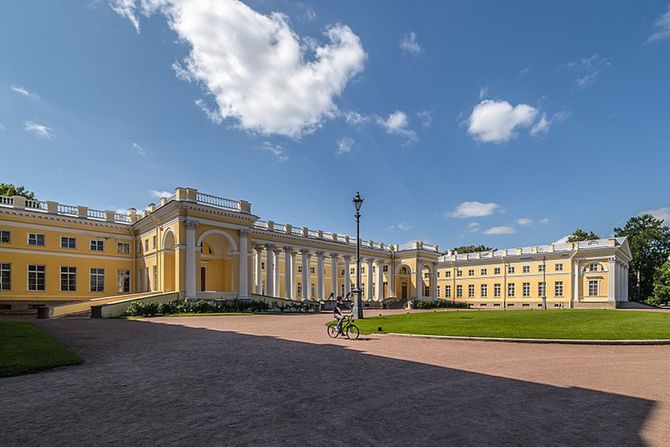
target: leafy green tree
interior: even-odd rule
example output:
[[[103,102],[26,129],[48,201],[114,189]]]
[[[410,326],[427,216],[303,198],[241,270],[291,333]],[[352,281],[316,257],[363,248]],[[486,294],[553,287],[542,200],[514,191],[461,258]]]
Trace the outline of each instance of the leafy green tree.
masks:
[[[16,195],[25,197],[27,199],[32,200],[36,200],[35,193],[28,191],[22,186],[16,186],[12,184],[6,183],[0,183],[0,195],[8,196],[12,196]]]
[[[577,242],[582,241],[595,240],[600,239],[600,236],[595,233],[591,231],[587,232],[580,229],[576,229],[573,234],[568,237],[567,242]]]
[[[492,248],[484,245],[465,245],[467,246],[462,246],[453,248],[453,250],[461,254],[467,253],[471,253],[488,251],[492,250]]]
[[[633,258],[629,265],[629,295],[634,301],[638,299],[637,283],[638,271],[640,279],[639,300],[643,301],[654,294],[654,277],[657,270],[670,258],[670,227],[663,225],[663,220],[655,218],[648,214],[630,218],[623,228],[614,228],[615,237],[627,236]]]
[[[654,281],[654,295],[646,301],[650,304],[659,305],[670,303],[670,260],[663,262],[660,268],[657,269]]]

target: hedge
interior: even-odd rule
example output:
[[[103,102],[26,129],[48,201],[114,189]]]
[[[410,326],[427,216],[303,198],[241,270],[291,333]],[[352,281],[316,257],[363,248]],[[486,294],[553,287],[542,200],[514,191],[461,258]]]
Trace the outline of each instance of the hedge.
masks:
[[[305,312],[309,310],[310,306],[305,303],[292,303],[277,305],[271,305],[263,301],[251,300],[236,300],[218,300],[174,301],[161,303],[153,301],[140,301],[131,303],[126,312],[127,316],[151,316],[166,315],[184,313],[217,313],[240,312],[294,311]]]

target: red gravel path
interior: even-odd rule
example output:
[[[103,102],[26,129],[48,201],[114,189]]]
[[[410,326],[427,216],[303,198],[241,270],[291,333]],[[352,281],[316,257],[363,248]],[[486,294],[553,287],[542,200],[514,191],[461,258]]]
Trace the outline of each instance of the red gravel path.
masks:
[[[641,347],[540,345],[418,339],[376,336],[357,342],[328,339],[323,325],[328,315],[299,315],[291,316],[255,316],[158,318],[145,321],[70,319],[44,321],[37,323],[71,347],[85,360],[85,364],[21,377],[0,379],[0,445],[134,445],[157,444],[224,445],[572,445],[670,445],[670,390],[667,373],[670,369],[670,346]]]

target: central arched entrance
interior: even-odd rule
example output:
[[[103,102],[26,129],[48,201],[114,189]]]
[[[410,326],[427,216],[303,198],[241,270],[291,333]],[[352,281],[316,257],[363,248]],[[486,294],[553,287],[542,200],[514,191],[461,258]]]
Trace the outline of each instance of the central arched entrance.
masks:
[[[163,268],[163,291],[176,291],[176,272],[177,274],[175,249],[176,243],[174,234],[172,230],[168,229],[164,235],[162,244],[163,250],[163,260],[162,264]]]
[[[196,289],[199,293],[211,295],[232,293],[238,290],[236,274],[237,270],[237,245],[231,235],[221,230],[208,230],[203,233],[198,240],[197,247],[199,247],[196,276]]]

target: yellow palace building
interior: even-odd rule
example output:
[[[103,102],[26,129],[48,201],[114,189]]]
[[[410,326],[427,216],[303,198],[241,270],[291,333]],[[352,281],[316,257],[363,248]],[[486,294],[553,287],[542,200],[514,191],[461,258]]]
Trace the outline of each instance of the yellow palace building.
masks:
[[[16,311],[68,302],[93,302],[109,297],[169,296],[182,298],[241,299],[281,298],[294,301],[327,299],[330,294],[345,295],[355,287],[356,239],[346,235],[260,219],[252,213],[250,202],[204,194],[192,188],[177,188],[174,194],[140,212],[132,209],[125,213],[98,210],[48,201],[32,201],[19,196],[0,196],[0,311]],[[454,300],[479,308],[539,308],[544,295],[550,308],[615,307],[628,299],[628,265],[632,256],[625,237],[583,242],[537,246],[468,254],[442,253],[438,246],[420,242],[403,245],[361,240],[363,298],[368,306],[379,307],[391,303],[398,305],[413,300]]]

